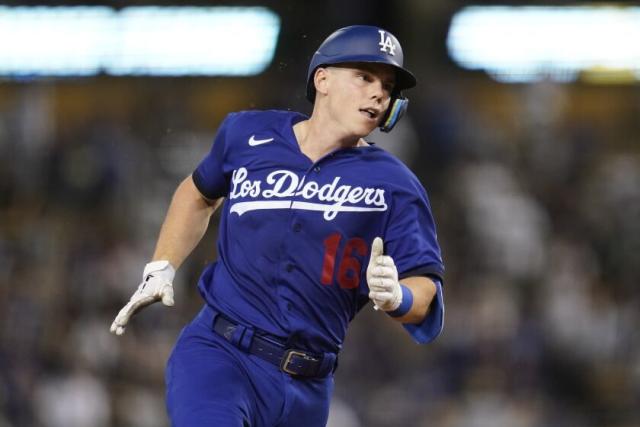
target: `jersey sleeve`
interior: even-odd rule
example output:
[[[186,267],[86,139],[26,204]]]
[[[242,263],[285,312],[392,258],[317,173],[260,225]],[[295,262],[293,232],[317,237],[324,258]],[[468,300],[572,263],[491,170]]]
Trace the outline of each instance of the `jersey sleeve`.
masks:
[[[437,293],[431,305],[430,312],[421,324],[404,324],[405,328],[416,342],[421,344],[433,341],[442,331],[444,320],[443,280],[444,270],[440,247],[438,242],[435,224],[426,192],[417,179],[412,177],[411,185],[406,190],[394,197],[394,203],[388,225],[384,237],[386,254],[393,258],[398,270],[400,281],[404,278],[414,276],[428,276],[436,283]]]
[[[211,150],[202,160],[193,173],[192,177],[195,185],[202,195],[211,200],[226,196],[229,190],[229,173],[226,167],[227,154],[229,143],[228,136],[234,114],[229,114],[223,121],[220,126],[215,137]]]

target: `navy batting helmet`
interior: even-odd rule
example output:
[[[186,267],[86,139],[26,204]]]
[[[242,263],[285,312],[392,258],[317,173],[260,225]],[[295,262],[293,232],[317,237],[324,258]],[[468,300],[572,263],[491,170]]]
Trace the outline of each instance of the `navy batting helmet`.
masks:
[[[307,75],[307,99],[314,103],[316,92],[313,77],[317,68],[323,66],[353,62],[381,63],[393,66],[396,71],[396,82],[390,106],[380,126],[381,130],[386,132],[390,131],[404,113],[408,105],[408,100],[401,95],[401,91],[415,86],[416,80],[412,73],[403,67],[403,53],[400,43],[394,35],[383,29],[373,26],[355,25],[339,29],[331,34],[320,46],[311,59]]]

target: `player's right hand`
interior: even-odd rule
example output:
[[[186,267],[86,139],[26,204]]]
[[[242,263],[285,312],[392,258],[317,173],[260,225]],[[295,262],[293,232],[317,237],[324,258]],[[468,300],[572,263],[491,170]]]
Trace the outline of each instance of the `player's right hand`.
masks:
[[[118,335],[122,335],[131,317],[141,309],[153,303],[161,300],[165,306],[174,306],[174,295],[172,283],[175,275],[175,270],[168,261],[155,261],[147,264],[144,269],[142,281],[130,300],[120,311],[113,322],[110,329],[111,333]]]

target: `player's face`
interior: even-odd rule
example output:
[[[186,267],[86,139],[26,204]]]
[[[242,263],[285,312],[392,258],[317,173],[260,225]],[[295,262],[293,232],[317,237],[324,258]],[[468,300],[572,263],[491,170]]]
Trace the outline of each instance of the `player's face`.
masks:
[[[395,82],[395,71],[393,67],[386,64],[364,63],[355,63],[329,67],[328,101],[331,115],[347,133],[360,137],[368,135],[379,125],[388,107]]]

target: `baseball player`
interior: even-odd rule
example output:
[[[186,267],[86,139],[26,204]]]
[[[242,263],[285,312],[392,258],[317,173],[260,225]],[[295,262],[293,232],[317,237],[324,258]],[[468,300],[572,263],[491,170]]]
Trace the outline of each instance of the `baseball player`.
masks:
[[[246,111],[228,114],[219,128],[210,153],[177,188],[162,227],[152,261],[144,269],[142,283],[112,324],[111,331],[122,335],[132,315],[145,306],[160,300],[169,307],[174,304],[172,284],[175,272],[202,237],[216,207],[222,210],[218,236],[218,259],[203,271],[197,287],[206,303],[195,319],[182,330],[166,367],[167,409],[173,426],[326,426],[337,360],[349,322],[370,300],[378,311],[401,323],[418,344],[432,341],[442,330],[444,309],[442,291],[443,264],[427,194],[417,178],[396,158],[363,138],[378,127],[387,132],[397,123],[409,104],[400,91],[415,86],[416,78],[403,67],[403,51],[395,35],[374,26],[349,26],[332,33],[313,55],[307,75],[307,96],[314,106],[310,117],[291,111]]]

